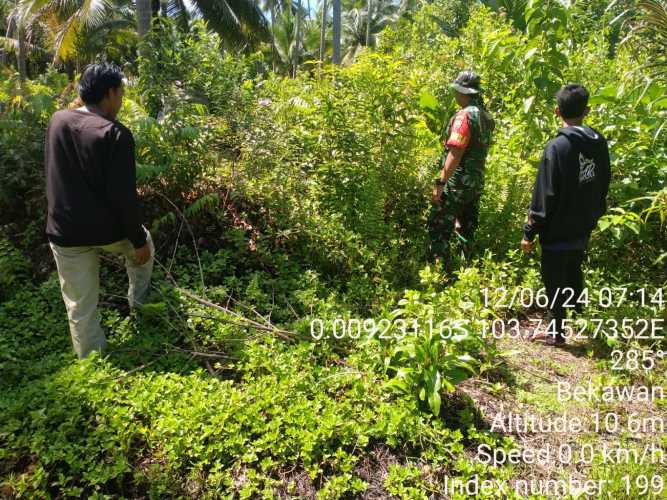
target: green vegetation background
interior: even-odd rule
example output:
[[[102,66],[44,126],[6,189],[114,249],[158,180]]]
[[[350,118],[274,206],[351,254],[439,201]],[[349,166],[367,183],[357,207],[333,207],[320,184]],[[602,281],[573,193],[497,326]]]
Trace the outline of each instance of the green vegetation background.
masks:
[[[16,77],[5,74],[0,91],[0,497],[267,497],[315,492],[322,498],[353,497],[372,487],[403,498],[423,498],[433,493],[442,477],[424,476],[424,463],[458,477],[512,477],[514,469],[485,467],[467,453],[481,443],[510,448],[510,440],[481,430],[473,406],[450,398],[454,384],[472,376],[507,388],[506,351],[480,335],[483,320],[524,314],[521,308],[498,312],[483,302],[482,288],[540,287],[537,262],[516,252],[541,148],[559,126],[553,113],[555,91],[564,82],[579,81],[591,89],[593,110],[589,122],[609,139],[613,173],[608,215],[593,236],[585,275],[591,289],[616,286],[654,290],[665,284],[665,175],[667,167],[665,85],[640,70],[653,56],[649,46],[621,44],[618,30],[609,27],[610,15],[583,2],[567,9],[557,2],[533,2],[518,20],[466,2],[437,0],[383,31],[376,51],[361,51],[349,66],[312,68],[292,80],[267,72],[262,55],[238,56],[220,52],[220,39],[199,22],[187,34],[165,19],[156,22],[130,80],[120,118],[136,134],[139,184],[160,259],[151,303],[129,318],[118,311],[125,280],[118,262],[104,263],[102,309],[112,353],[78,363],[73,356],[55,270],[43,236],[42,140],[48,117],[76,97],[66,76],[51,70],[19,88]],[[425,226],[431,181],[437,170],[443,119],[454,110],[448,83],[466,67],[482,74],[487,104],[498,125],[489,158],[474,262],[457,259],[455,277],[427,265]],[[337,318],[429,320],[470,319],[473,335],[441,341],[422,334],[400,340],[311,338],[311,320],[320,318],[331,332]],[[182,289],[294,333],[291,343],[266,331],[239,326],[233,316],[195,303]],[[591,311],[601,317],[639,318],[664,315],[664,304],[628,305]],[[394,457],[380,486],[363,470],[380,449]],[[604,353],[613,341],[589,347]]]

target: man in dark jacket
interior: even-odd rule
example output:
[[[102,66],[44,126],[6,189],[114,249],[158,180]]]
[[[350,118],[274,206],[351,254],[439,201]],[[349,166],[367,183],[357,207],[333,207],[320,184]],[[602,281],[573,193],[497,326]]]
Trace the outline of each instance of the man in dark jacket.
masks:
[[[153,267],[154,247],[149,232],[142,226],[139,203],[136,192],[134,142],[131,132],[115,119],[122,105],[123,89],[123,75],[117,67],[109,64],[95,64],[87,67],[81,77],[78,88],[84,107],[55,112],[47,128],[45,148],[46,183],[48,210],[46,233],[57,265],[63,299],[66,306],[74,349],[80,358],[86,357],[93,351],[102,349],[107,345],[97,309],[99,290],[99,255],[102,250],[124,256],[129,280],[128,298],[131,308],[141,303],[148,291]]]
[[[549,303],[547,344],[558,345],[565,343],[563,320],[565,316],[565,306],[575,305],[583,289],[583,276],[581,268],[590,235],[598,220],[606,211],[606,198],[610,181],[610,161],[607,140],[598,132],[582,123],[589,111],[587,90],[579,84],[565,85],[558,93],[556,114],[564,123],[557,136],[547,144],[538,171],[521,247],[527,253],[533,250],[533,239],[538,235],[542,249],[541,272]]]

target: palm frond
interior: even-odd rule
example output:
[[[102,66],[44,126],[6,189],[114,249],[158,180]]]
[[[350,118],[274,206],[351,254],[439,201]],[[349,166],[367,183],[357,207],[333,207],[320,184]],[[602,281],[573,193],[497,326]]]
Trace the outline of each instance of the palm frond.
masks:
[[[188,28],[190,21],[190,15],[184,0],[168,0],[166,12],[167,16],[175,20],[176,23],[179,28],[184,31]]]
[[[15,53],[18,49],[18,39],[5,36],[0,36],[0,47],[4,50],[11,53]]]
[[[79,21],[84,28],[90,29],[101,25],[108,20],[107,16],[109,11],[113,6],[108,0],[84,0],[83,4],[79,12]]]
[[[223,39],[234,44],[239,44],[251,42],[255,40],[262,41],[269,41],[269,35],[268,24],[261,10],[253,0],[193,0],[193,3],[202,16],[207,20],[210,27],[220,34]]]
[[[0,48],[10,53],[16,53],[19,44],[18,39],[10,37],[4,36],[0,36]],[[31,51],[38,51],[45,52],[45,50],[37,45],[29,43],[26,44],[27,49]]]
[[[638,47],[648,45],[654,49],[656,56],[650,63],[650,76],[656,77],[662,79],[667,78],[667,1],[663,0],[642,0],[637,3],[634,15],[630,20],[632,26],[628,37],[627,38],[627,43],[635,43]]]
[[[98,35],[104,31],[108,31],[120,25],[124,27],[131,21],[133,14],[128,0],[19,0],[19,11],[22,20],[26,21],[29,27],[44,19],[52,32],[54,51],[54,60],[59,61],[71,59],[75,57],[80,47],[85,45],[86,36],[94,34]]]
[[[346,12],[343,17],[343,36],[346,49],[345,61],[350,62],[354,60],[362,47],[366,45],[366,37],[367,23],[370,22],[370,40],[371,46],[375,46],[377,42],[377,38],[380,32],[388,25],[396,22],[400,14],[400,7],[395,3],[384,0],[375,0],[372,5],[370,16],[367,8],[363,9],[351,9]]]

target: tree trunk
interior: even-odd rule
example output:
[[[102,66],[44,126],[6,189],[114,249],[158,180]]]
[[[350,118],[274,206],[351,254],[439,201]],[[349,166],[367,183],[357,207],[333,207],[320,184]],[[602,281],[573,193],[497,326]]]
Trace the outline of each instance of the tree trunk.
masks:
[[[333,46],[332,63],[339,65],[341,61],[341,0],[333,0]]]
[[[7,57],[8,53],[5,49],[1,48],[0,49],[0,65],[4,66],[8,64],[8,62]],[[11,35],[12,23],[13,22],[9,21],[6,33],[6,38],[10,38]]]
[[[365,45],[370,48],[371,31],[372,9],[372,0],[367,0],[367,8],[366,31],[366,36]]]
[[[75,78],[75,66],[72,60],[70,59],[69,59],[65,61],[65,70],[67,75],[70,82],[74,82]]]
[[[325,58],[326,48],[326,31],[327,15],[327,11],[328,7],[327,0],[323,0],[322,12],[321,19],[320,47],[320,68],[323,63]]]
[[[300,49],[301,27],[301,0],[298,0],[297,6],[296,21],[295,46],[293,57],[293,68],[292,75],[294,79],[297,74],[299,61],[300,57]]]
[[[20,80],[23,83],[27,78],[27,61],[26,63],[27,55],[26,44],[24,27],[22,21],[17,22],[17,37],[18,41],[17,60],[17,66],[19,74]]]
[[[136,9],[137,29],[139,36],[143,38],[145,34],[149,31],[151,22],[152,12],[152,0],[136,0]]]
[[[275,72],[277,71],[276,56],[275,30],[275,19],[276,11],[275,13],[276,7],[275,0],[271,0],[271,6],[270,10],[271,20],[272,53],[272,63],[273,71]]]

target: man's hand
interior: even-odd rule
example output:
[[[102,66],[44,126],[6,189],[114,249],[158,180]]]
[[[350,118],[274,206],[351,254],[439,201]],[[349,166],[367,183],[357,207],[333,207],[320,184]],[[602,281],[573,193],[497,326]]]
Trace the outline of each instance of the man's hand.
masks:
[[[146,264],[149,260],[151,256],[151,252],[148,240],[145,245],[141,248],[135,249],[135,254],[134,261],[136,265],[140,266]]]
[[[450,147],[445,159],[443,168],[440,174],[440,178],[441,182],[446,182],[449,180],[460,163],[466,149],[462,147]],[[436,185],[433,190],[432,199],[433,203],[439,205],[441,204],[441,198],[443,190],[443,185]]]
[[[529,254],[533,251],[534,247],[534,246],[533,242],[527,240],[527,239],[523,238],[521,242],[521,248],[525,254]]]
[[[432,193],[432,202],[437,205],[441,204],[441,198],[443,190],[443,186],[439,185],[436,185],[433,190]]]

